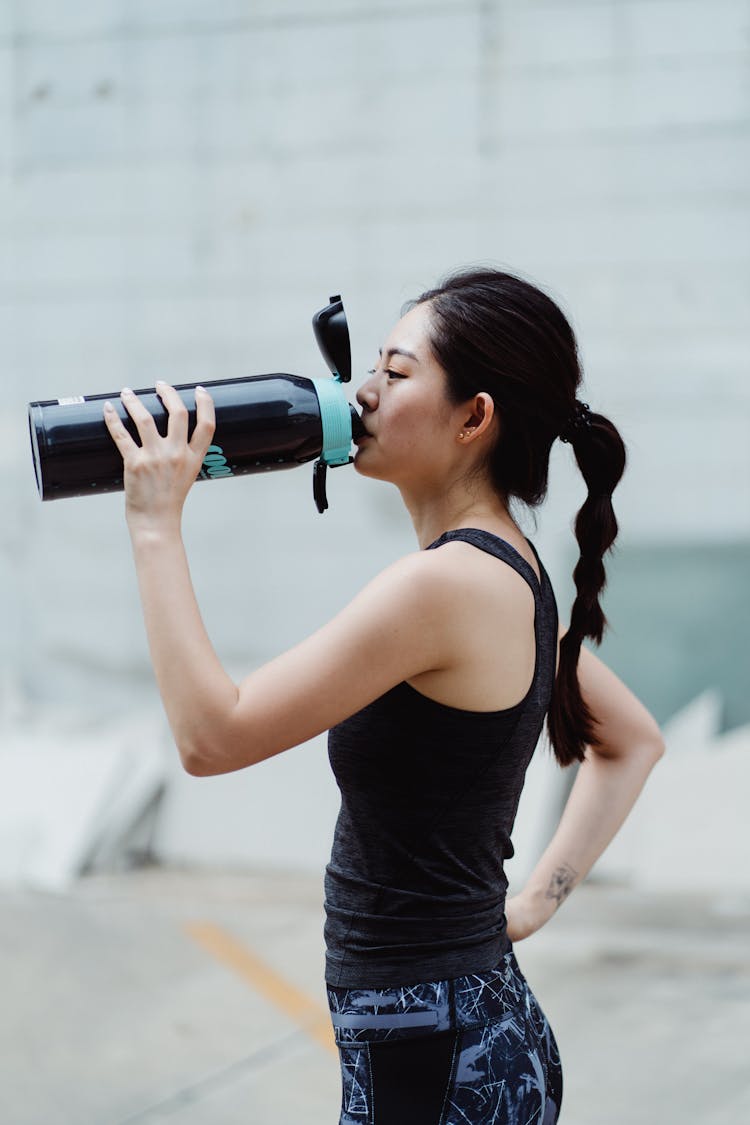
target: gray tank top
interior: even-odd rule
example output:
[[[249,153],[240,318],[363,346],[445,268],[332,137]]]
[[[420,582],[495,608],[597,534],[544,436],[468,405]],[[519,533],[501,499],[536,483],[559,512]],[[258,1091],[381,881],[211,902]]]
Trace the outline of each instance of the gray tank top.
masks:
[[[404,681],[329,730],[329,759],[342,797],[325,882],[326,983],[343,987],[387,987],[451,978],[492,969],[509,947],[504,910],[507,882],[502,865],[513,853],[511,834],[528,764],[539,739],[552,694],[557,649],[558,613],[552,585],[533,544],[527,539],[539,564],[541,585],[531,567],[508,542],[481,529],[461,529],[444,533],[427,550],[455,540],[468,542],[514,568],[528,583],[534,593],[536,658],[532,683],[523,701],[494,713],[458,709],[429,699]]]

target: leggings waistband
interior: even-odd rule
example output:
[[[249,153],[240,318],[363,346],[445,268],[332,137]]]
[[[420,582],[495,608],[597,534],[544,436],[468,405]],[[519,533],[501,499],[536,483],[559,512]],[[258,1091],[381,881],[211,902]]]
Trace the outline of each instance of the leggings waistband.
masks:
[[[467,1028],[510,1017],[524,1004],[528,986],[512,950],[507,952],[493,969],[452,979],[386,988],[353,988],[327,987],[329,1007],[337,1042],[341,1044],[409,1037],[436,1031]]]

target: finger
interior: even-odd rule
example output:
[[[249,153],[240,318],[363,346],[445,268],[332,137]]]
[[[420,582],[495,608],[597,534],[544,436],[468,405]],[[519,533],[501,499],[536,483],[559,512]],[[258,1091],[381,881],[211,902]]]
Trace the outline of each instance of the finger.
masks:
[[[216,426],[215,407],[213,398],[205,388],[198,386],[195,391],[196,411],[196,425],[189,444],[191,449],[202,462],[205,457],[214,435]]]
[[[103,411],[105,424],[115,444],[123,457],[138,448],[119,417],[114,406],[110,401],[105,401]]]
[[[153,417],[131,389],[126,387],[121,392],[120,397],[123,405],[134,422],[143,446],[153,446],[161,440]]]
[[[168,420],[167,437],[182,445],[186,443],[188,430],[188,411],[179,393],[170,385],[162,381],[156,381],[155,388],[168,413]]]

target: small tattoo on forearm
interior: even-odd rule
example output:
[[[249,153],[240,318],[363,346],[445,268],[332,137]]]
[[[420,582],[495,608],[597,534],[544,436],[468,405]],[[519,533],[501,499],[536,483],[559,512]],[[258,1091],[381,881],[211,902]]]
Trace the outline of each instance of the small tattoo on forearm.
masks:
[[[558,907],[573,889],[578,874],[573,868],[566,864],[563,864],[555,870],[552,876],[548,887],[545,893],[545,897],[556,900]]]

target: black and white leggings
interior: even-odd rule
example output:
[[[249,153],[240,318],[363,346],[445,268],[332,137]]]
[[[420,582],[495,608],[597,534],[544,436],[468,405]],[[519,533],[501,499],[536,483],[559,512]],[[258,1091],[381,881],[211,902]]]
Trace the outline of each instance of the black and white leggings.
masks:
[[[562,1074],[558,1049],[553,1033],[511,950],[492,971],[417,985],[379,989],[327,987],[328,999],[342,1070],[342,1105],[339,1125],[552,1125],[558,1120],[562,1096]]]

